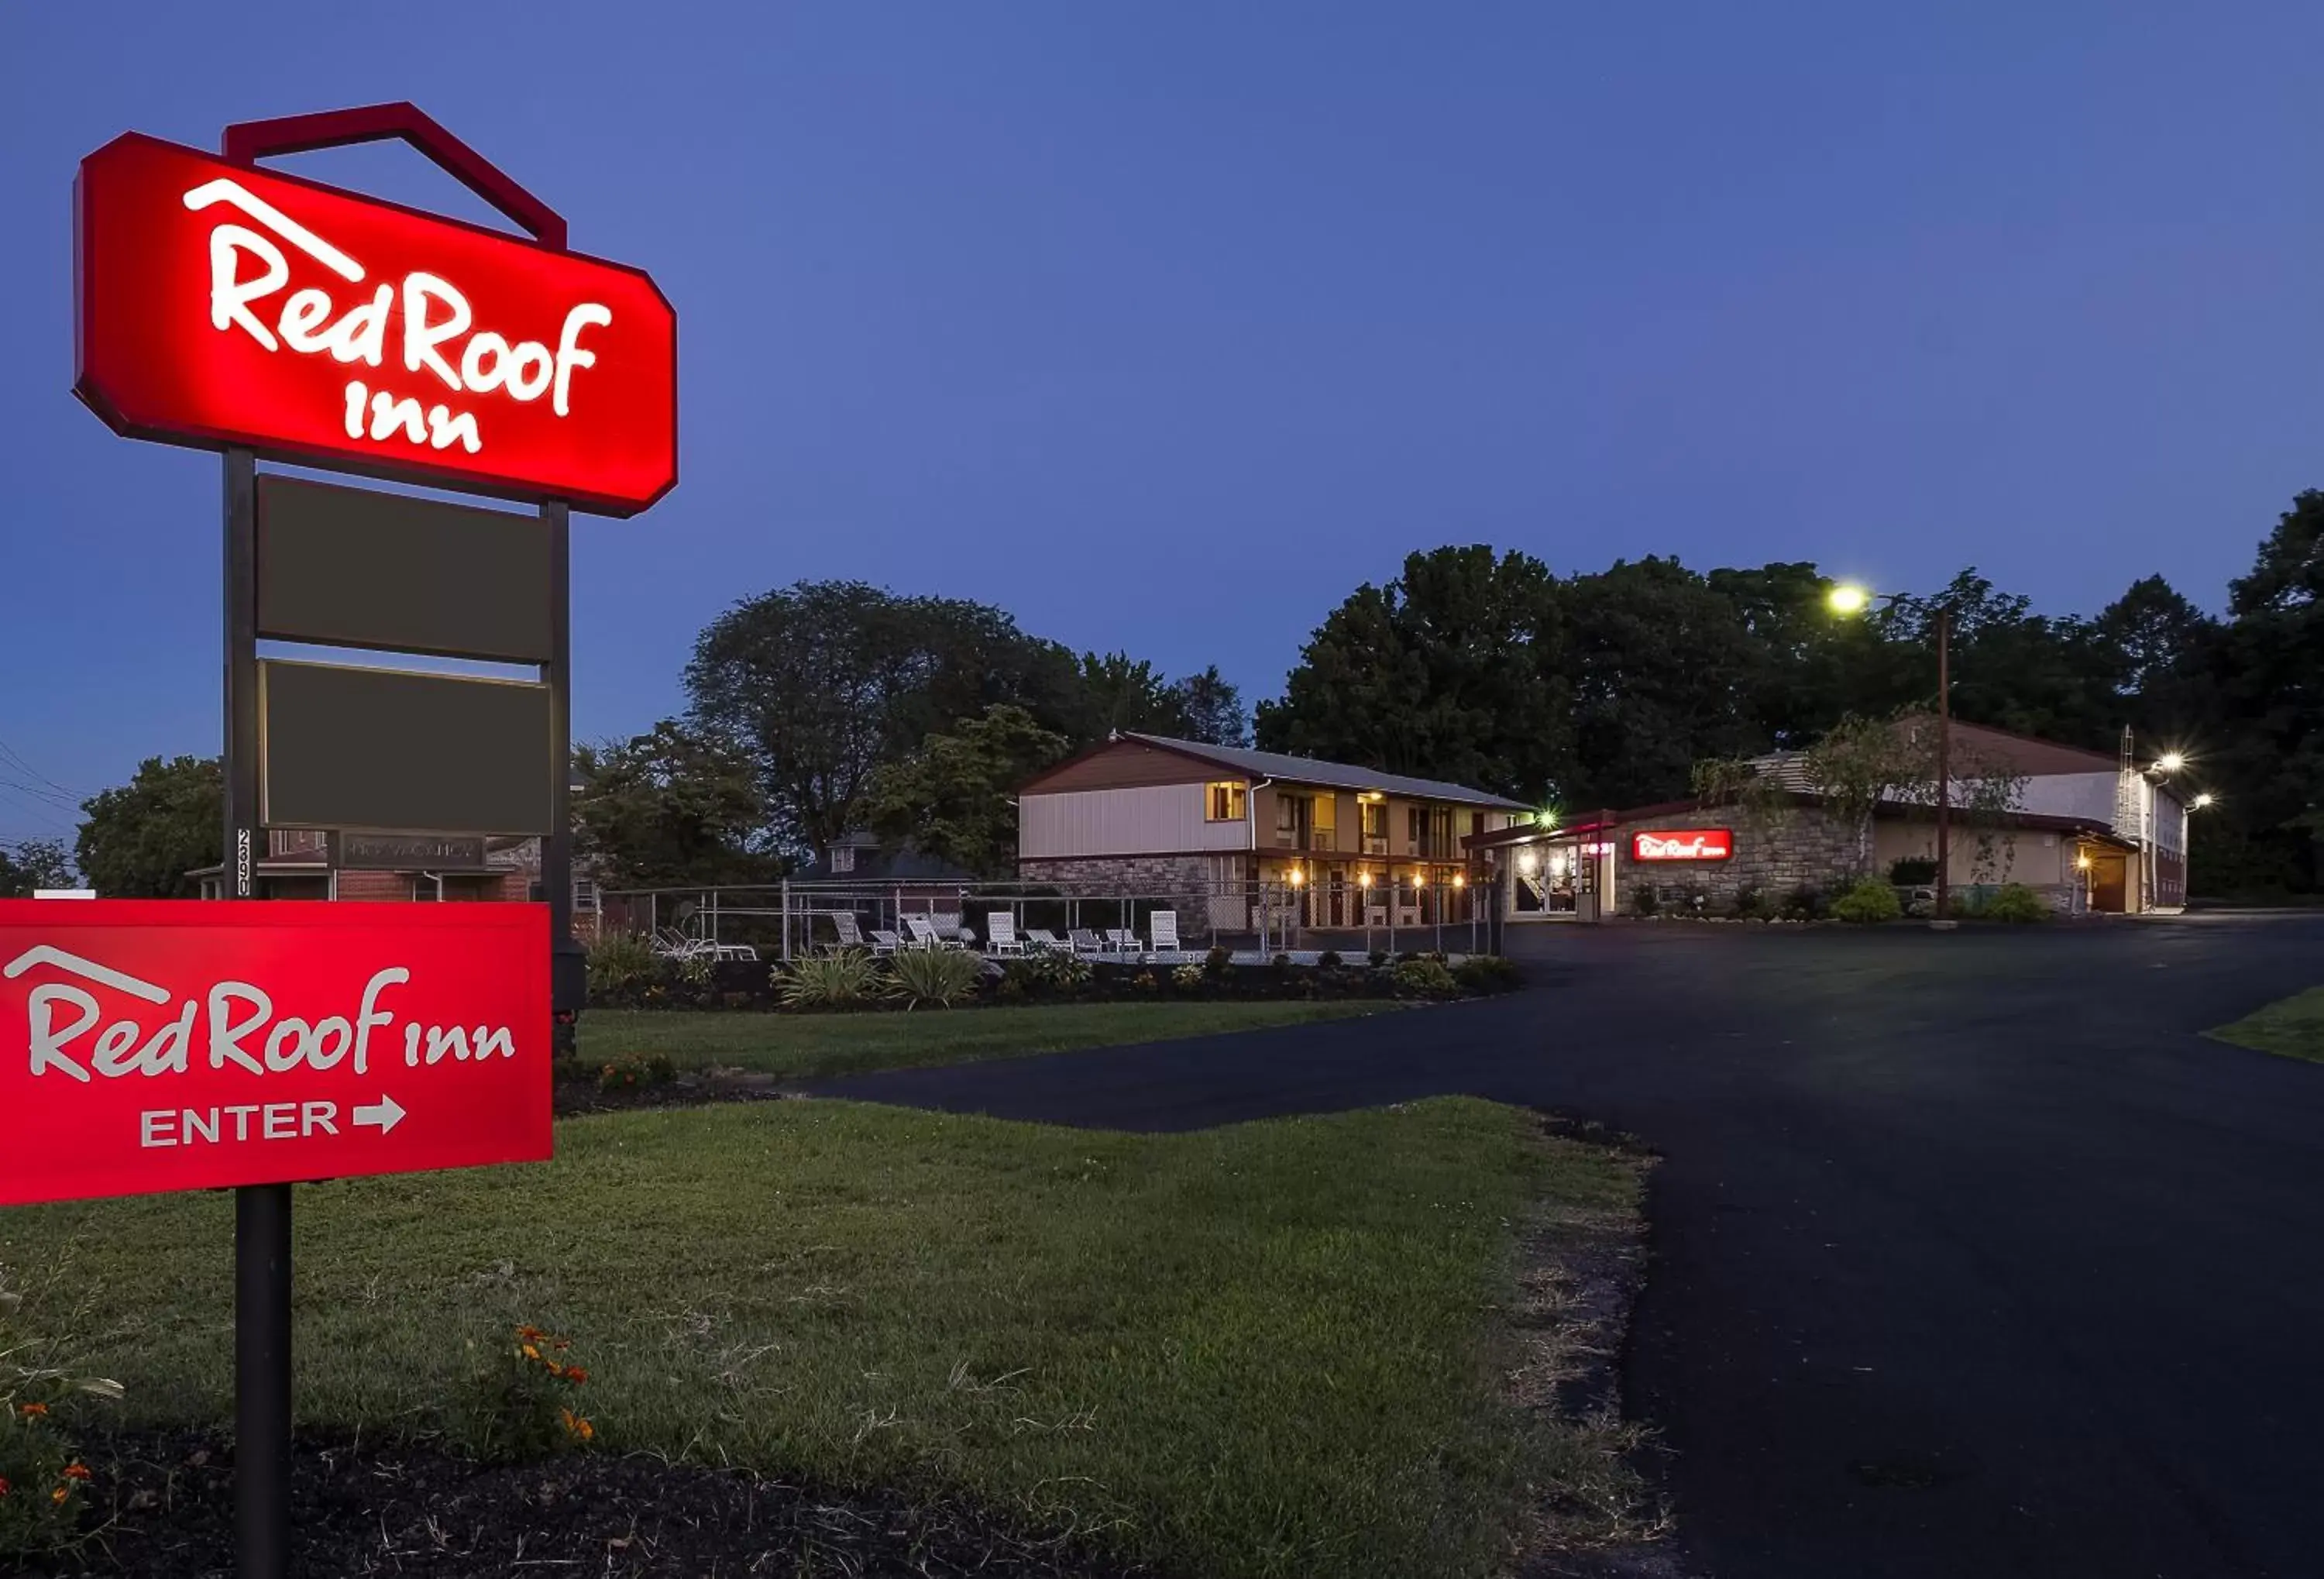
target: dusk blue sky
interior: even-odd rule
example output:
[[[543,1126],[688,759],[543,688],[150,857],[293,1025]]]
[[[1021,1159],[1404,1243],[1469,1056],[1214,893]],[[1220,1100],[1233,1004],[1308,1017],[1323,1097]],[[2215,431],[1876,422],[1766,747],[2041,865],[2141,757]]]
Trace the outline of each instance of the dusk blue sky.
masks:
[[[635,522],[576,519],[576,731],[586,739],[638,731],[680,706],[678,674],[696,630],[733,599],[801,577],[844,577],[998,602],[1030,630],[1084,648],[1126,648],[1177,673],[1215,660],[1254,697],[1274,694],[1308,631],[1359,582],[1392,577],[1408,549],[1478,540],[1529,550],[1563,572],[1657,552],[1699,566],[1807,559],[1889,587],[1929,588],[1969,562],[2050,612],[2089,612],[2152,571],[2213,608],[2294,491],[2324,482],[2324,185],[2310,65],[2324,49],[2324,9],[2312,5],[0,5],[0,422],[8,460],[0,503],[0,741],[47,779],[83,795],[124,779],[145,754],[215,752],[218,731],[217,461],[114,437],[70,399],[69,190],[78,158],[129,128],[209,148],[229,120],[411,98],[569,216],[576,247],[649,267],[681,312],[681,485]],[[286,169],[475,217],[466,195],[406,150],[309,155]],[[67,834],[72,818],[0,753],[0,839]]]

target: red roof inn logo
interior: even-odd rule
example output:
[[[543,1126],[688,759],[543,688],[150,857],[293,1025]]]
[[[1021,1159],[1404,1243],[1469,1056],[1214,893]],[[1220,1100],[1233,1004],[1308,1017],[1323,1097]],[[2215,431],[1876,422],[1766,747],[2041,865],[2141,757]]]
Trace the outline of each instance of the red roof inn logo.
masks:
[[[675,312],[642,272],[130,134],[84,160],[77,187],[78,396],[121,433],[204,446],[245,446],[264,454],[528,497],[563,498],[584,509],[629,515],[675,485]]]
[[[1632,836],[1632,856],[1637,862],[1711,862],[1729,860],[1733,854],[1732,833],[1729,828],[1708,829],[1673,829],[1638,832]]]
[[[0,1205],[542,1159],[551,1154],[545,909],[529,905],[424,906],[0,900]]]

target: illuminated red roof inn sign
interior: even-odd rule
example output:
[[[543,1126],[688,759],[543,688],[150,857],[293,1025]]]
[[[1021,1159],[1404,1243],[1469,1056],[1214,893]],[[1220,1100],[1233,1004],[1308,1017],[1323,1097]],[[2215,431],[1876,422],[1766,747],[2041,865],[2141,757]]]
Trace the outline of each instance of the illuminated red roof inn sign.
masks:
[[[629,515],[650,504],[676,484],[676,316],[644,272],[130,134],[86,158],[77,181],[77,394],[119,433],[204,447],[244,447],[268,456],[526,498],[558,498],[598,513]]]
[[[1631,854],[1634,860],[1641,863],[1720,862],[1732,858],[1734,849],[1732,832],[1727,828],[1645,830],[1633,835]]]

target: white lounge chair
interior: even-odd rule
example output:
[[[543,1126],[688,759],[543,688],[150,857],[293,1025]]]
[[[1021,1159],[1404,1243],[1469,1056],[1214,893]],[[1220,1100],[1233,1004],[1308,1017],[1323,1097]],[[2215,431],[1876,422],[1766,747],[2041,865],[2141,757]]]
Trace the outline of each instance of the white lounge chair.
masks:
[[[1016,935],[1014,913],[1005,910],[989,912],[987,918],[988,937],[988,952],[995,956],[1022,956],[1026,951],[1026,943]]]
[[[1142,956],[1144,950],[1137,933],[1131,928],[1107,928],[1105,935],[1111,951],[1131,956]]]
[[[1148,919],[1151,946],[1156,953],[1176,954],[1181,951],[1182,946],[1177,931],[1176,917],[1174,910],[1162,910],[1152,912]]]
[[[940,949],[959,946],[957,941],[939,929],[929,916],[910,913],[903,918],[912,946],[930,949]]]
[[[1028,950],[1033,952],[1070,954],[1075,951],[1071,943],[1057,937],[1055,932],[1045,928],[1027,928],[1022,935]]]
[[[1080,928],[1069,928],[1070,947],[1075,955],[1104,953],[1106,946],[1092,929]]]
[[[886,929],[874,928],[868,933],[872,950],[875,956],[893,956],[905,946],[903,940],[897,932]]]
[[[866,945],[857,917],[853,912],[835,912],[832,916],[837,939],[837,946],[841,950],[862,949]]]

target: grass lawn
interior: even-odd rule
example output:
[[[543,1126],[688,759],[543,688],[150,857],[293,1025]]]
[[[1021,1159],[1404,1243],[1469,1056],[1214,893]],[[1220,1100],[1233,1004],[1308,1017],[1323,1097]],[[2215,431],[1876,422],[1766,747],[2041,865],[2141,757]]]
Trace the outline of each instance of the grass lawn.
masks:
[[[834,1102],[731,1104],[567,1120],[554,1164],[301,1187],[298,1220],[299,1416],[306,1429],[445,1433],[474,1446],[479,1360],[522,1322],[571,1334],[602,1451],[641,1451],[813,1476],[838,1485],[902,1484],[964,1493],[1039,1531],[1068,1532],[1180,1572],[1227,1576],[1484,1575],[1499,1569],[1517,1531],[1560,1491],[1599,1510],[1627,1496],[1617,1427],[1565,1422],[1509,1402],[1510,1378],[1558,1322],[1512,1332],[1520,1236],[1628,1222],[1637,1209],[1637,1167],[1615,1153],[1543,1135],[1527,1113],[1472,1099],[1440,1099],[1403,1107],[1161,1137],[1073,1131]],[[0,1257],[33,1323],[69,1329],[74,1353],[126,1385],[125,1422],[149,1426],[230,1419],[232,1200],[188,1195],[0,1212]],[[1586,1537],[1612,1517],[1583,1510],[1570,1528]]]
[[[665,1053],[682,1069],[718,1065],[802,1078],[896,1067],[929,1066],[1189,1037],[1346,1017],[1395,1008],[1393,1002],[1354,1000],[1066,1004],[843,1014],[590,1010],[579,1019],[580,1057],[586,1066],[622,1057]]]
[[[2205,1033],[2213,1038],[2261,1051],[2324,1063],[2324,988],[2315,988],[2264,1007],[2248,1017]]]

